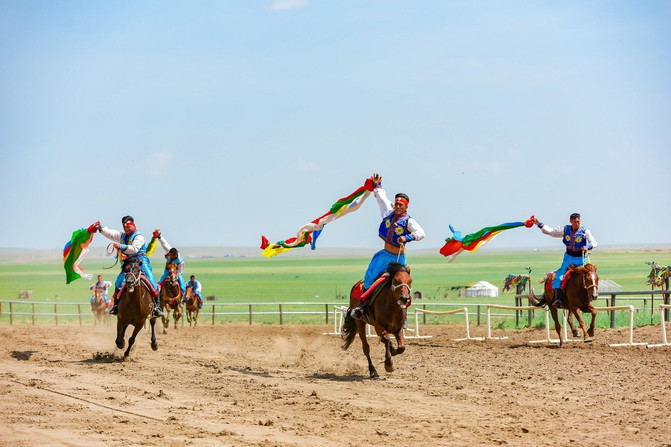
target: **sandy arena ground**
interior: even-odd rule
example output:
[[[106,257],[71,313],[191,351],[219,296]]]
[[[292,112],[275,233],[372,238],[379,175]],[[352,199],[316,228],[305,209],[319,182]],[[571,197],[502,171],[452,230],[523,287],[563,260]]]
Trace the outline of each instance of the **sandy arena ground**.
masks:
[[[409,341],[407,352],[395,358],[396,372],[384,373],[382,344],[372,343],[372,355],[382,378],[371,381],[358,339],[347,352],[340,349],[340,337],[325,335],[333,326],[274,326],[235,324],[225,326],[170,329],[167,336],[158,331],[159,351],[150,350],[148,333],[143,330],[129,359],[122,361],[114,358],[114,327],[60,327],[0,326],[0,398],[0,446],[182,446],[299,446],[572,445],[591,446],[638,445],[671,446],[671,348],[611,347],[607,344],[628,341],[627,329],[598,330],[593,344],[572,343],[561,349],[547,344],[533,345],[525,342],[544,338],[544,330],[497,331],[495,335],[509,335],[509,340],[454,342],[466,334],[463,326],[426,326],[425,332],[434,338]],[[660,326],[636,328],[633,341],[661,342]],[[484,335],[482,328],[473,328],[472,336]]]

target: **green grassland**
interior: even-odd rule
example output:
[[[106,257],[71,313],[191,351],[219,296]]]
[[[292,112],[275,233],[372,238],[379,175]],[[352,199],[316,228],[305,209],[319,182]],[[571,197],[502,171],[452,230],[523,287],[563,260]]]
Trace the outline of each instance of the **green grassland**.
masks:
[[[204,296],[215,296],[216,303],[276,303],[297,302],[345,304],[351,286],[362,277],[370,258],[358,257],[302,257],[248,258],[186,259],[185,280],[193,273],[202,284]],[[532,284],[539,295],[543,289],[539,283],[546,273],[557,268],[561,264],[562,252],[558,250],[534,251],[490,251],[482,250],[475,253],[464,253],[451,263],[439,255],[408,255],[408,263],[412,270],[413,292],[422,291],[423,300],[416,300],[414,304],[453,303],[482,304],[487,303],[514,304],[514,293],[500,293],[498,298],[460,298],[455,288],[483,280],[500,287],[507,274],[526,274],[526,267],[532,267]],[[18,291],[32,289],[32,301],[88,303],[90,281],[81,278],[66,286],[62,264],[58,261],[43,263],[14,263],[0,264],[0,300],[17,300]],[[671,264],[671,251],[659,251],[602,249],[592,254],[592,262],[597,264],[600,278],[612,280],[621,285],[624,290],[651,290],[645,282],[650,269],[645,263],[653,260],[662,265]],[[111,263],[108,259],[93,259],[83,262],[86,271],[95,275],[102,274],[105,279],[114,282],[120,266],[107,270]],[[162,275],[164,265],[162,257],[154,256],[152,262],[157,279]],[[641,299],[631,301],[637,307],[641,307]],[[622,298],[618,303],[627,304],[629,300]],[[640,316],[642,321],[649,321],[650,317]]]

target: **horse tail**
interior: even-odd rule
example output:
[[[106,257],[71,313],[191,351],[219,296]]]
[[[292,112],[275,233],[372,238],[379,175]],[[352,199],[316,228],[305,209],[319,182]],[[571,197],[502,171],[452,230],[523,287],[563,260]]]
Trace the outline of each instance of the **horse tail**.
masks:
[[[356,321],[352,318],[348,312],[345,318],[342,329],[341,338],[343,342],[342,347],[343,350],[347,350],[354,340],[357,334],[357,330]]]
[[[540,307],[546,306],[548,304],[547,299],[545,293],[539,298],[532,292],[528,297],[529,301],[533,306]]]

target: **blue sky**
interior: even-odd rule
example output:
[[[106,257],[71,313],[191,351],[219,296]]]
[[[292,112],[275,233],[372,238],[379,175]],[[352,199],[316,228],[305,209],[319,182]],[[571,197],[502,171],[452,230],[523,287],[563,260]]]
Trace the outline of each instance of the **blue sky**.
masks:
[[[97,2],[3,1],[0,5],[0,195],[0,247],[61,248],[73,231],[98,219],[111,228],[120,228],[120,217],[131,213],[145,235],[158,226],[174,246],[257,246],[263,233],[272,241],[288,238],[303,224],[323,214],[335,200],[352,192],[372,173],[380,172],[389,195],[402,191],[410,195],[410,212],[428,234],[415,248],[439,248],[450,234],[448,224],[465,233],[504,222],[523,220],[534,214],[551,226],[568,223],[568,215],[576,210],[601,245],[669,244],[671,140],[671,5],[666,1],[450,1],[440,2],[267,0],[263,1],[169,1]],[[326,226],[319,246],[378,248],[379,210],[372,197],[359,211]],[[535,230],[515,229],[500,235],[491,247],[535,247],[561,244]],[[93,245],[107,245],[100,236]]]

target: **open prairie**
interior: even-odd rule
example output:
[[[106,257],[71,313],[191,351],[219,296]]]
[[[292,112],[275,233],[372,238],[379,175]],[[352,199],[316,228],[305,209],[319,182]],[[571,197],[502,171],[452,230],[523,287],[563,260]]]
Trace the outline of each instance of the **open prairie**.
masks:
[[[235,324],[187,327],[158,334],[159,350],[151,352],[147,330],[141,332],[131,356],[123,362],[114,356],[114,327],[0,326],[0,396],[0,446],[130,446],[223,445],[227,446],[460,445],[655,445],[671,445],[671,419],[670,348],[608,347],[608,343],[624,342],[628,336],[626,328],[597,330],[594,343],[571,343],[560,349],[551,345],[526,343],[544,337],[543,329],[503,330],[508,340],[453,342],[464,335],[463,325],[427,325],[425,332],[433,338],[409,341],[407,352],[395,358],[396,371],[384,374],[381,345],[373,341],[372,354],[382,378],[370,380],[358,339],[347,352],[341,350],[339,336],[321,334],[333,327],[302,325],[287,326]],[[635,328],[635,340],[659,340],[658,325]],[[476,327],[471,335],[482,335]]]

